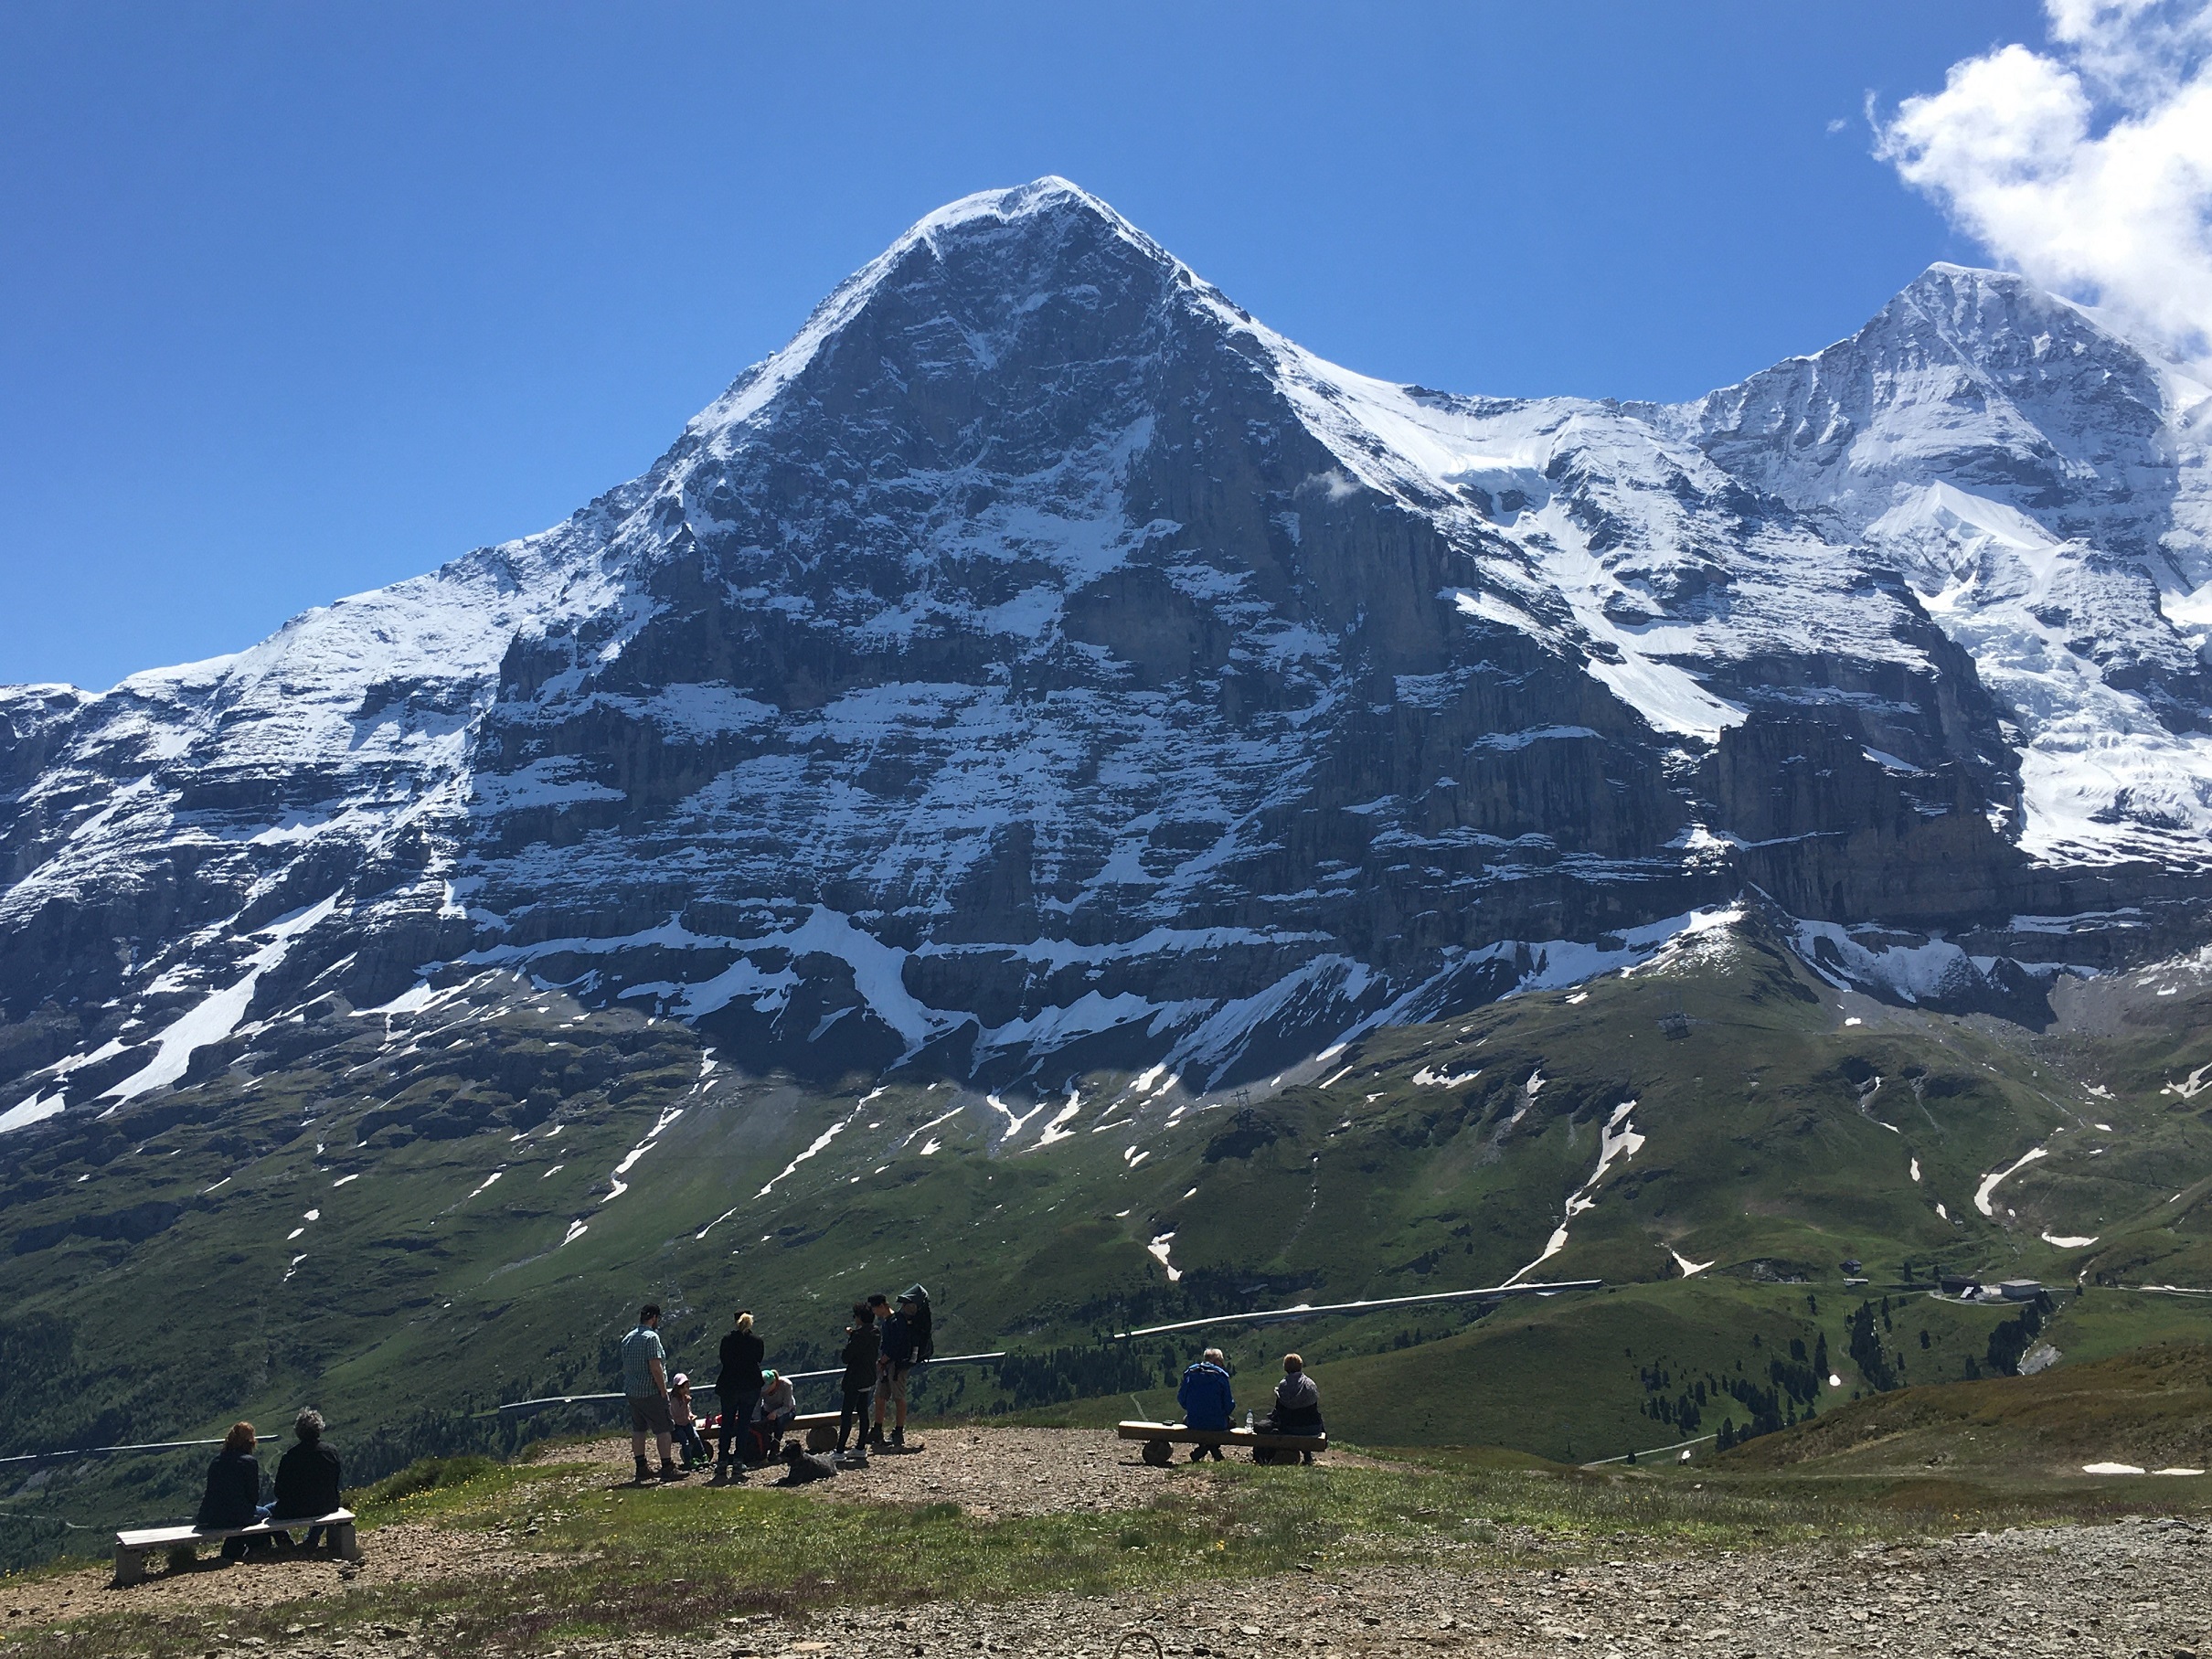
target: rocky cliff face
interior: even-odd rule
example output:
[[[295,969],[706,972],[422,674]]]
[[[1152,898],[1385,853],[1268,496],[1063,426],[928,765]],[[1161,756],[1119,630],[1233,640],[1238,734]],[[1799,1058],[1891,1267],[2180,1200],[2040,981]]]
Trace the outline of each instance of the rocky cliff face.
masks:
[[[1629,962],[1748,886],[1838,939],[1868,923],[1948,933],[1964,997],[2187,931],[2211,824],[2198,614],[2208,554],[2199,390],[2071,308],[2009,278],[1937,267],[1851,341],[1681,409],[1464,399],[1350,375],[1270,332],[1092,197],[1051,179],[934,213],[830,297],[787,348],[740,378],[651,470],[549,531],[308,615],[239,657],[136,677],[101,697],[53,686],[0,692],[0,1068],[20,1098],[0,1127],[165,1087],[327,994],[364,1006],[501,968],[603,1005],[684,1016],[744,1059],[832,1071],[906,1063],[1045,1083],[1101,1065],[1164,1064],[1206,1085],[1310,1056],[1349,1032]],[[1833,971],[1880,984],[1887,936],[1826,954]]]

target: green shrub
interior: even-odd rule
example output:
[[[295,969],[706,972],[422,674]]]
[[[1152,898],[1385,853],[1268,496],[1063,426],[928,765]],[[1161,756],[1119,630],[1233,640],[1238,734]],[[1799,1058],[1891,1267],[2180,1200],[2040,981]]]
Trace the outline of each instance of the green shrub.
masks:
[[[436,1488],[458,1486],[484,1476],[501,1467],[495,1460],[480,1454],[463,1454],[419,1459],[405,1468],[356,1494],[356,1503],[369,1505],[391,1504]]]

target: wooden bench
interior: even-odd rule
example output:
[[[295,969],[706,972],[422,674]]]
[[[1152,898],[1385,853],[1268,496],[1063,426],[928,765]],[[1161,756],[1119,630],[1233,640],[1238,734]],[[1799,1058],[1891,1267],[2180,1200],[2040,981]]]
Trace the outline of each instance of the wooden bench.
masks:
[[[318,1526],[327,1530],[332,1547],[346,1560],[361,1560],[353,1512],[342,1508],[325,1515],[260,1521],[249,1526],[230,1528],[200,1528],[188,1525],[117,1532],[114,1551],[114,1586],[122,1588],[144,1579],[144,1558],[149,1552],[209,1541],[218,1542],[237,1537],[261,1537]]]
[[[826,1453],[835,1449],[841,1412],[832,1410],[796,1414],[786,1430],[787,1436],[796,1437],[809,1452]],[[856,1420],[864,1436],[869,1421],[866,1418]],[[713,1440],[703,1427],[701,1432],[703,1440]]]
[[[798,1438],[810,1452],[823,1452],[834,1449],[840,1415],[837,1410],[797,1414],[785,1430],[786,1435]],[[712,1446],[718,1438],[718,1425],[713,1431],[703,1422],[698,1425],[701,1440]]]
[[[832,1452],[835,1449],[840,1411],[799,1414],[793,1420],[791,1433],[803,1435],[803,1444],[809,1452],[820,1454]],[[855,1420],[858,1436],[864,1442],[872,1419],[863,1418]]]
[[[1238,1427],[1224,1430],[1194,1430],[1183,1425],[1126,1420],[1118,1425],[1119,1438],[1143,1442],[1143,1461],[1154,1467],[1167,1467],[1172,1461],[1172,1445],[1235,1446],[1306,1453],[1318,1452],[1326,1450],[1327,1435],[1301,1435],[1271,1433]]]

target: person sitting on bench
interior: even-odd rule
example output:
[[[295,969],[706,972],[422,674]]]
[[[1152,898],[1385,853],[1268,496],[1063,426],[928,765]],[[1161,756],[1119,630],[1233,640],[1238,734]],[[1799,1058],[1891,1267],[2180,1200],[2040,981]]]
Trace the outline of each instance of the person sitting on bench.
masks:
[[[1285,1356],[1282,1362],[1284,1376],[1275,1391],[1273,1410],[1257,1427],[1263,1432],[1284,1435],[1322,1437],[1325,1432],[1320,1408],[1317,1385],[1304,1371],[1303,1358],[1295,1353]],[[1301,1455],[1306,1464],[1313,1462],[1313,1452],[1307,1451]]]
[[[1225,1431],[1232,1427],[1235,1403],[1223,1350],[1209,1347],[1184,1374],[1176,1397],[1187,1429]],[[1187,1455],[1194,1463],[1210,1452],[1215,1461],[1223,1461],[1219,1445],[1194,1445]]]
[[[251,1526],[263,1515],[261,1505],[261,1469],[254,1454],[257,1440],[252,1423],[241,1420],[234,1424],[225,1438],[221,1451],[209,1465],[203,1498],[194,1520],[195,1527],[211,1530]],[[231,1537],[222,1541],[220,1558],[230,1562],[244,1558],[250,1546],[266,1548],[272,1544],[269,1538]]]
[[[671,1379],[669,1403],[672,1440],[682,1454],[685,1469],[700,1467],[710,1461],[710,1454],[699,1432],[692,1402],[690,1380],[686,1373],[678,1373]]]
[[[341,1463],[337,1452],[322,1441],[325,1422],[318,1410],[309,1407],[297,1414],[294,1426],[297,1443],[280,1459],[274,1480],[274,1502],[269,1512],[273,1521],[318,1518],[341,1509]],[[323,1543],[324,1528],[311,1525],[305,1534],[303,1547],[313,1551]]]
[[[759,1426],[764,1458],[772,1459],[780,1454],[782,1438],[790,1429],[797,1414],[795,1388],[790,1379],[771,1368],[762,1373],[763,1385],[759,1406]]]

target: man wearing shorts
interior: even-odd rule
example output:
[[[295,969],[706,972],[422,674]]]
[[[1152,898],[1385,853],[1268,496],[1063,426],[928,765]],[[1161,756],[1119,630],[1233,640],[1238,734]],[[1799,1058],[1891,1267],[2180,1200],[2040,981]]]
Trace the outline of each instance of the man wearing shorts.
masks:
[[[902,1296],[895,1312],[882,1323],[877,1373],[874,1430],[875,1442],[879,1449],[887,1445],[884,1436],[886,1407],[895,1403],[895,1415],[888,1446],[903,1450],[908,1403],[906,1394],[908,1376],[914,1358],[913,1303]]]
[[[641,1311],[637,1326],[620,1343],[624,1390],[631,1416],[635,1479],[641,1485],[652,1478],[646,1458],[646,1436],[649,1431],[655,1437],[661,1462],[660,1480],[667,1482],[685,1478],[674,1462],[665,1348],[658,1331],[662,1309],[649,1303]]]

